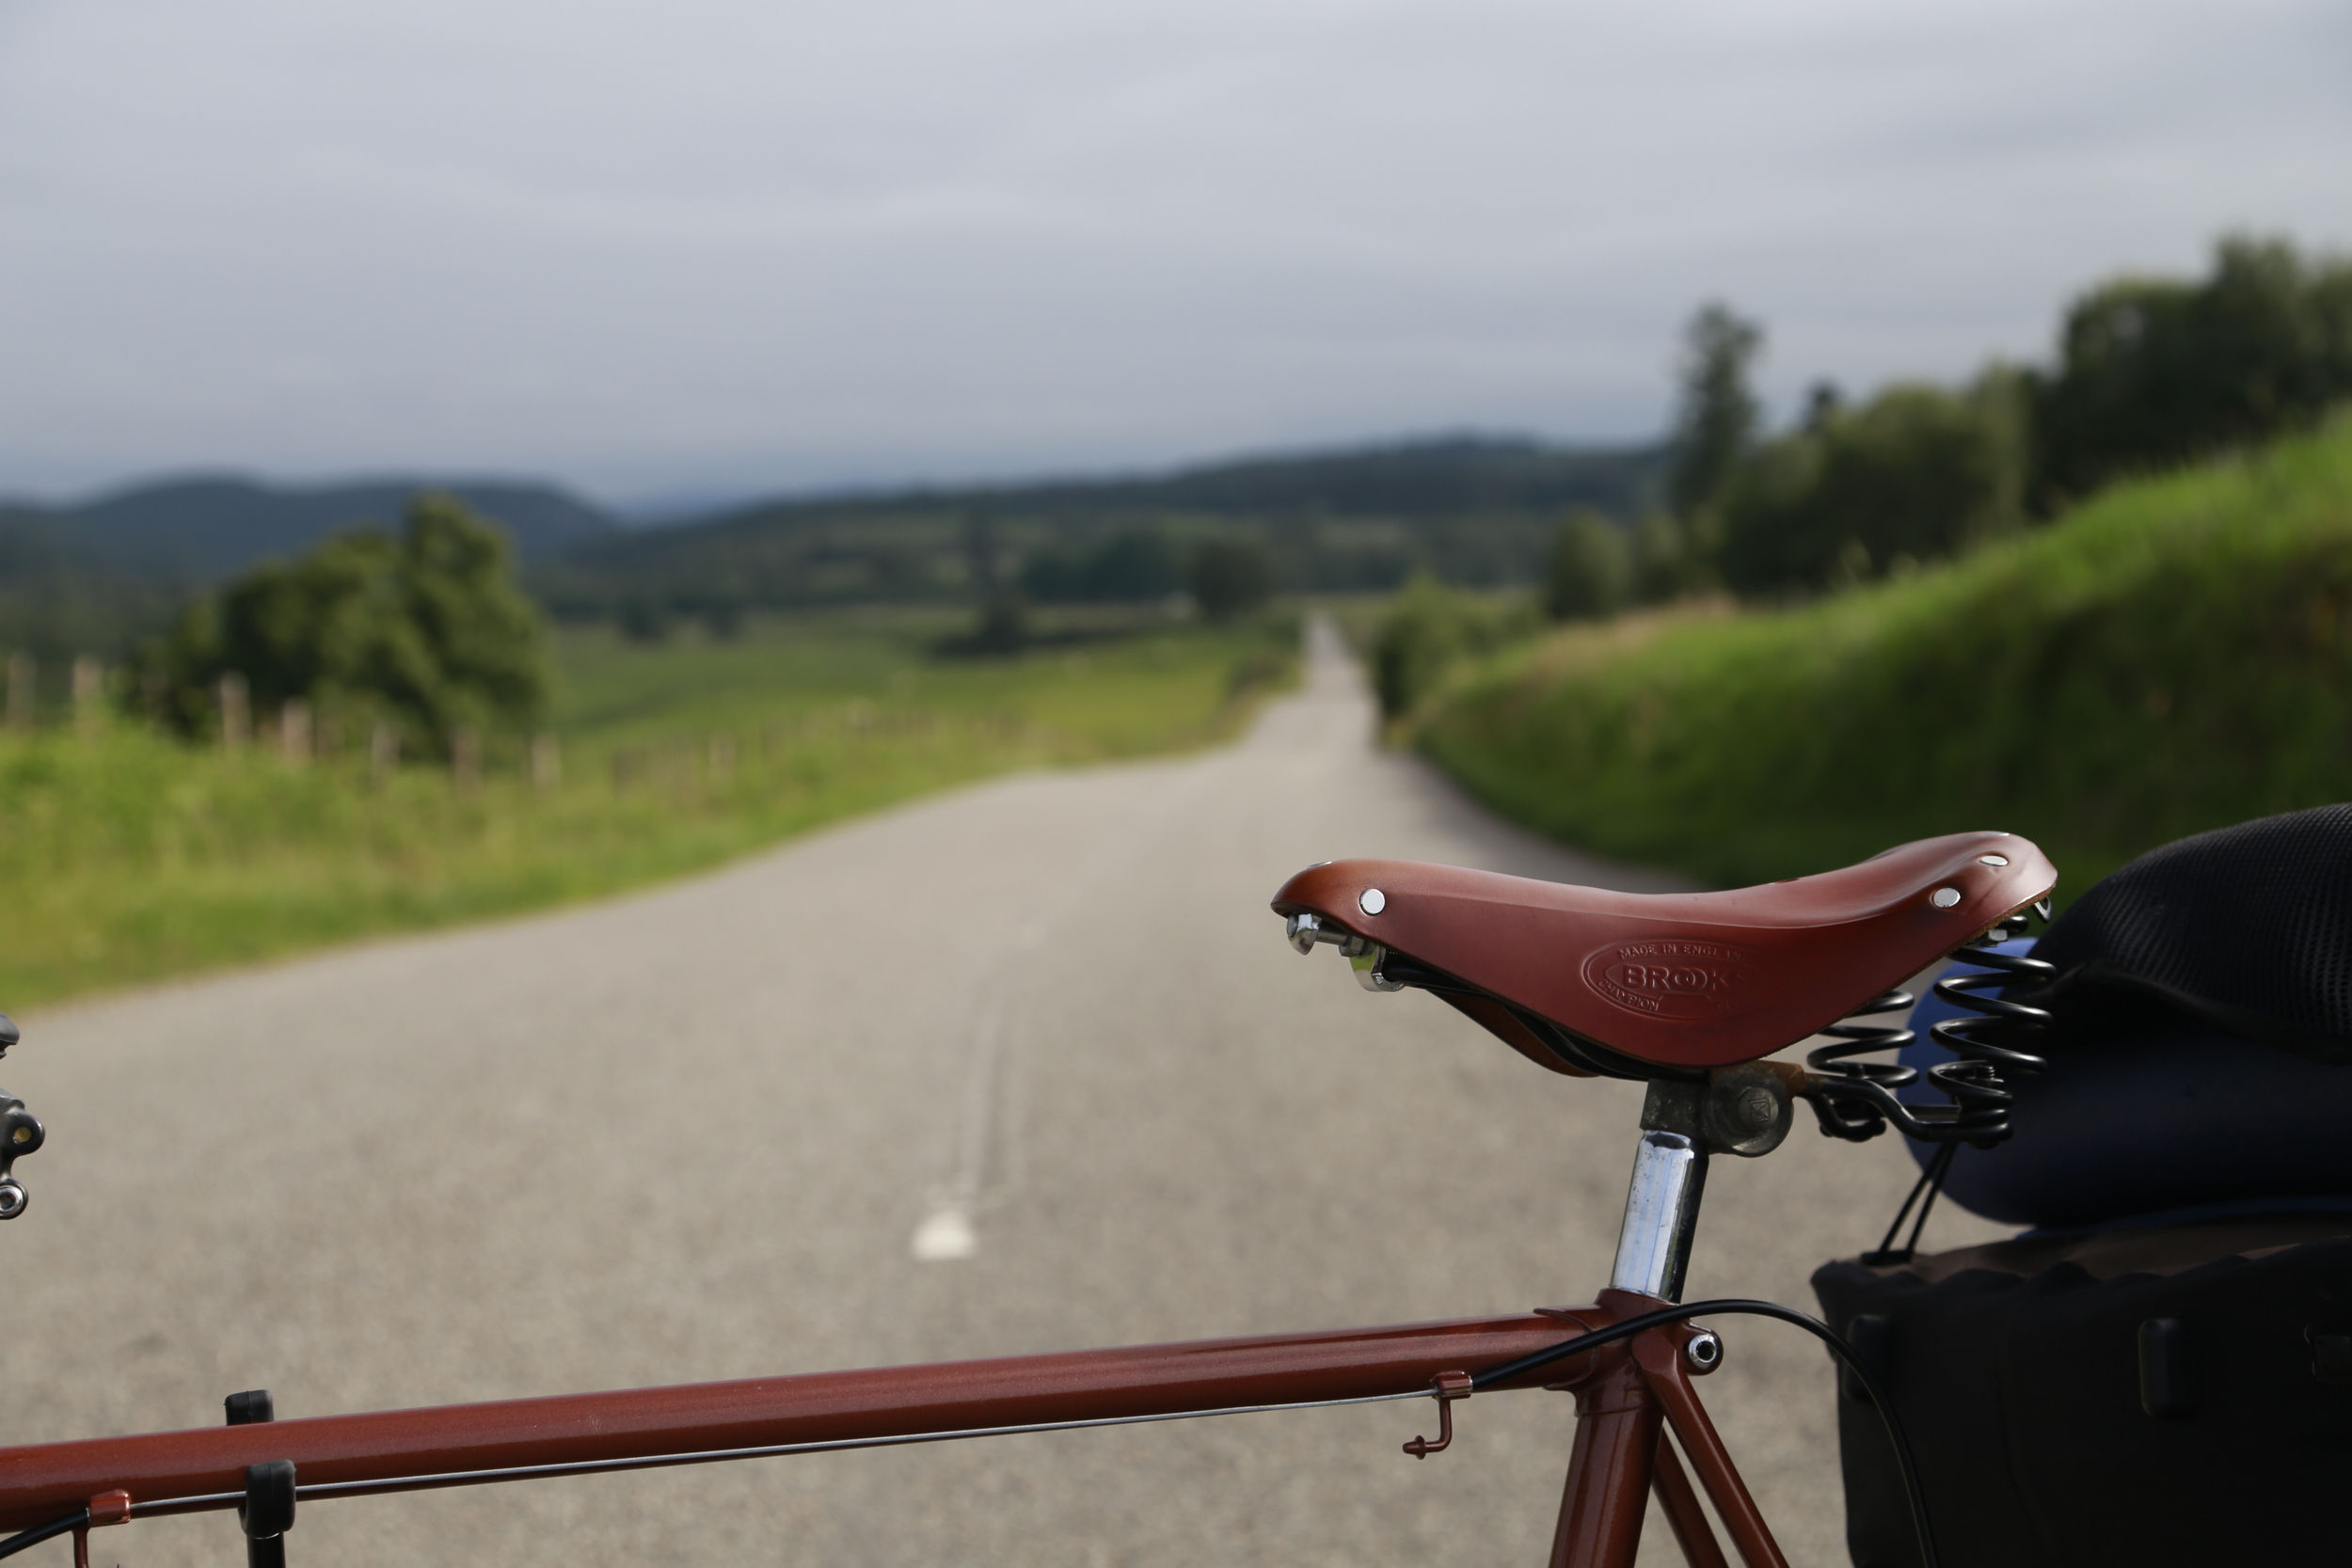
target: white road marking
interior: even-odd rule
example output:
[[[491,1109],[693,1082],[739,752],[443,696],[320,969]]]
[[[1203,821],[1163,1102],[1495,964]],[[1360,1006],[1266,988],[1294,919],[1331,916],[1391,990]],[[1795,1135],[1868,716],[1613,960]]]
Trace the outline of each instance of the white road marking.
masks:
[[[911,1242],[912,1257],[920,1261],[963,1260],[974,1256],[977,1248],[978,1239],[970,1215],[959,1207],[944,1207],[928,1215],[916,1228]]]
[[[956,1162],[951,1176],[931,1194],[928,1212],[910,1240],[910,1254],[918,1261],[961,1261],[976,1256],[979,1239],[975,1222],[987,1169],[991,1131],[1003,1043],[1003,997],[1000,990],[992,990],[979,1010],[973,1034],[962,1110],[958,1131]]]

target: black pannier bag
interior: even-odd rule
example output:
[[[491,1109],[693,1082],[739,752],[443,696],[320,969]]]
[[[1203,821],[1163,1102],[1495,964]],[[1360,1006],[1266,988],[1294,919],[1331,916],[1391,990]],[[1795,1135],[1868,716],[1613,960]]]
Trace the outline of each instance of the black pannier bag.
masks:
[[[1948,1198],[1990,1218],[2033,1227],[2021,1239],[1883,1266],[1833,1262],[1812,1280],[1826,1320],[1850,1337],[1882,1380],[1914,1446],[1946,1568],[2352,1563],[2352,805],[2263,819],[2178,842],[2142,857],[2085,894],[2032,949],[2058,973],[2031,1000],[2051,1011],[2043,1073],[2015,1080],[2014,1136],[1991,1149],[1961,1148],[1944,1188]],[[1880,1418],[1846,1378],[1838,1394],[1850,1551],[1858,1568],[1906,1568],[1921,1560]],[[1914,1028],[1954,1010],[1931,998],[1915,1014]],[[1906,1061],[1943,1059],[1922,1045]]]
[[[1903,1269],[1832,1263],[1812,1280],[1825,1317],[1851,1336],[1897,1408],[1915,1454],[1944,1568],[2057,1568],[2339,1564],[2352,1560],[2352,1217],[2311,1215],[2132,1231],[2074,1241],[2015,1242],[1922,1259]],[[1878,1414],[1841,1379],[1838,1410],[1850,1549],[1856,1568],[1907,1568],[1921,1561],[1900,1482]]]

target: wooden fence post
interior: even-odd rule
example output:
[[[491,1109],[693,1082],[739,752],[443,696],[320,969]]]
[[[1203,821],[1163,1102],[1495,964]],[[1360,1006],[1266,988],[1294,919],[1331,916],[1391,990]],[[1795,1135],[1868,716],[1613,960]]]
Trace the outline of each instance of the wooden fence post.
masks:
[[[239,672],[230,671],[221,675],[218,685],[218,696],[221,717],[221,738],[224,748],[230,751],[240,750],[250,738],[251,725],[248,684]]]
[[[104,665],[95,657],[85,655],[75,658],[72,665],[71,688],[75,727],[85,739],[93,737],[103,721],[103,698]]]
[[[373,787],[381,788],[389,782],[398,765],[400,745],[398,732],[389,724],[380,720],[372,726],[369,744],[370,780]]]
[[[312,731],[311,711],[308,702],[300,698],[291,698],[282,705],[279,724],[279,736],[282,754],[286,760],[299,763],[309,760],[312,752]]]
[[[481,775],[481,756],[479,737],[470,726],[457,726],[451,732],[451,761],[453,784],[460,794],[471,794],[478,788]]]

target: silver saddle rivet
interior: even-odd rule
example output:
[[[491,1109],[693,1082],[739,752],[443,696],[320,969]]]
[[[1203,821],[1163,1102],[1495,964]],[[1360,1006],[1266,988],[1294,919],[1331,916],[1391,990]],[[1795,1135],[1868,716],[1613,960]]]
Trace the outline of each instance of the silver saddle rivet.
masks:
[[[1384,893],[1376,887],[1364,890],[1358,900],[1360,911],[1366,915],[1375,916],[1384,911],[1386,901]]]
[[[1946,887],[1935,890],[1931,898],[1931,905],[1940,909],[1949,909],[1957,905],[1962,899],[1962,893],[1957,888]]]

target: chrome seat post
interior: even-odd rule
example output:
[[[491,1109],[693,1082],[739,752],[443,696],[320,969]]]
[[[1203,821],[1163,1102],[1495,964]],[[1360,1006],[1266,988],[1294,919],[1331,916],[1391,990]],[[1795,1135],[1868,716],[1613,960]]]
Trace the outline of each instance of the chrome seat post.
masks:
[[[1681,1298],[1708,1165],[1708,1151],[1698,1140],[1676,1132],[1645,1131],[1636,1151],[1610,1287],[1677,1302]]]

